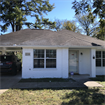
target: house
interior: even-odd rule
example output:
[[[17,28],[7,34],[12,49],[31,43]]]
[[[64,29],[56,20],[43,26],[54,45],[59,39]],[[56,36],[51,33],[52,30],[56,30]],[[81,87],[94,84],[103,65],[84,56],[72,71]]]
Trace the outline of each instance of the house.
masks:
[[[96,75],[105,75],[105,41],[100,40],[89,36],[79,34],[71,31],[65,30],[63,30],[56,32],[48,30],[36,29],[24,29],[26,30],[22,30],[4,35],[0,36],[0,52],[1,50],[3,55],[6,51],[22,50],[22,78],[68,78],[70,73],[72,72],[75,74],[87,74],[91,76],[89,77],[96,77]]]

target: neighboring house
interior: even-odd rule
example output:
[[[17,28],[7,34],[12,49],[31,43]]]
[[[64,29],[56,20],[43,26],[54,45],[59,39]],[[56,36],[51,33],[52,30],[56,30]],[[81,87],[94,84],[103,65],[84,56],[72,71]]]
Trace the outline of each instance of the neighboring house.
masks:
[[[79,34],[71,31],[65,30],[60,31],[56,32],[48,30],[32,29],[24,29],[26,30],[22,30],[4,35],[0,36],[0,48],[3,54],[7,51],[21,50],[21,48],[23,53],[22,66],[22,78],[68,78],[70,72],[74,72],[76,74],[87,74],[91,76],[89,77],[96,77],[96,75],[105,75],[105,41],[104,41],[97,39],[84,35]]]

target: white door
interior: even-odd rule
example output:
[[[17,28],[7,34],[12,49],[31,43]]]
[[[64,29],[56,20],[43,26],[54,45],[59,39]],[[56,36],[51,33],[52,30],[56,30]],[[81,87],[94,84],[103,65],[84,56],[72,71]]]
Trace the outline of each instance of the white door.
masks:
[[[70,51],[69,54],[69,74],[71,72],[78,73],[78,51]]]

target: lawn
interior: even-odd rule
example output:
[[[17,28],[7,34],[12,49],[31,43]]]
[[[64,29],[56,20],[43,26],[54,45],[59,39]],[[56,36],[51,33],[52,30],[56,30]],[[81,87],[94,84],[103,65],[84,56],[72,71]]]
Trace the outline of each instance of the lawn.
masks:
[[[104,87],[100,88],[96,88],[82,89],[32,89],[28,90],[14,89],[10,89],[1,95],[0,96],[0,105],[105,105],[105,85],[105,81],[99,81]]]
[[[90,78],[90,79],[99,83],[104,86],[105,89],[105,75],[101,75],[103,76],[96,76],[96,78]]]
[[[1,103],[0,105],[86,105],[84,104],[93,105],[104,105],[105,101],[105,93],[101,93],[104,91],[101,92],[100,89],[78,89],[80,90],[72,89],[74,90],[69,89],[55,90],[50,89],[38,90],[26,90],[14,89],[10,89],[4,93],[0,96],[0,103]]]

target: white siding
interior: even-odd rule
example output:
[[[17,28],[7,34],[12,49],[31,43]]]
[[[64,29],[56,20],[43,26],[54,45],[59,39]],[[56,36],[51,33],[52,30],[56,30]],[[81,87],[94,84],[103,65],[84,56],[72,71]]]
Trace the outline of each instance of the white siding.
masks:
[[[96,75],[105,75],[105,67],[96,67]]]
[[[59,49],[55,50],[57,51],[57,57],[56,61],[57,63],[56,62],[57,66],[56,64],[57,67],[53,69],[54,68],[48,69],[50,68],[39,68],[37,69],[33,68],[33,49],[30,48],[30,49],[23,48],[23,63],[22,74],[22,78],[68,78],[68,50],[67,48],[63,49]],[[25,56],[25,53],[30,53],[30,56]]]
[[[93,54],[91,49],[77,49],[59,48],[56,49],[57,54],[56,63],[56,68],[52,69],[54,68],[48,69],[50,68],[41,68],[37,69],[33,68],[33,49],[36,49],[34,48],[23,48],[23,63],[22,74],[22,78],[68,78],[69,64],[68,66],[69,62],[68,63],[69,59],[69,50],[76,50],[80,53],[77,54],[79,55],[78,58],[79,58],[78,65],[78,73],[81,74],[89,74],[91,77],[91,73],[93,73],[94,70],[97,72],[96,73],[96,75],[105,75],[105,67],[97,67],[93,66],[97,69],[96,70],[94,69],[92,72],[91,70],[93,69],[92,61],[90,60],[93,60],[93,55],[91,54]],[[25,56],[25,53],[30,53],[30,56]],[[93,65],[94,64],[96,63],[93,63]],[[47,49],[46,47],[45,49]],[[81,54],[82,52],[82,56]]]

